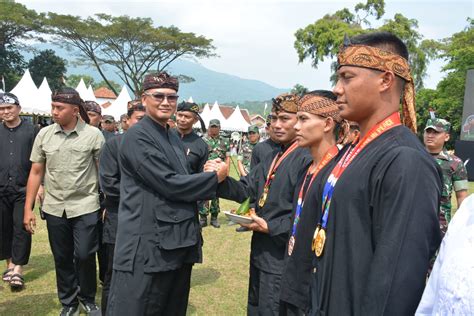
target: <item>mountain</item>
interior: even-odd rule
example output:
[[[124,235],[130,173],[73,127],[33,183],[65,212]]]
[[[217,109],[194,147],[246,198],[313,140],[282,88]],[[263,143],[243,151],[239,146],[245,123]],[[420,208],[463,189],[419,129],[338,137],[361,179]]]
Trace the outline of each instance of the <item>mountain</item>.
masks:
[[[182,83],[180,86],[179,94],[184,100],[192,96],[194,102],[203,103],[205,102],[212,103],[217,100],[220,103],[229,103],[233,102],[240,103],[247,101],[263,101],[268,100],[282,93],[289,91],[291,89],[279,89],[261,81],[241,78],[233,75],[217,72],[209,69],[195,62],[187,60],[179,59],[172,63],[166,70],[172,74],[192,77],[196,81],[188,83]],[[73,62],[75,58],[68,51],[49,44],[39,44],[34,47],[39,50],[48,49],[54,49],[57,55],[68,61],[67,69],[67,74],[82,74],[92,76],[97,83],[103,80],[94,67],[81,66],[77,65]],[[109,67],[104,69],[108,78],[122,85],[122,82],[112,68]],[[32,58],[32,54],[25,54],[25,60]]]

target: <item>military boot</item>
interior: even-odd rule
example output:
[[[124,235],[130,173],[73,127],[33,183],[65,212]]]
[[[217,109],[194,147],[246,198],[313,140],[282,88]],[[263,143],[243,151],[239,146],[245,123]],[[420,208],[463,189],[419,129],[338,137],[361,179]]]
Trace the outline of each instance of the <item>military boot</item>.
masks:
[[[206,227],[207,225],[207,216],[205,215],[200,215],[200,219],[199,221],[201,228]]]
[[[220,228],[220,225],[217,218],[217,214],[216,216],[212,215],[211,218],[210,224],[214,227],[216,228]]]

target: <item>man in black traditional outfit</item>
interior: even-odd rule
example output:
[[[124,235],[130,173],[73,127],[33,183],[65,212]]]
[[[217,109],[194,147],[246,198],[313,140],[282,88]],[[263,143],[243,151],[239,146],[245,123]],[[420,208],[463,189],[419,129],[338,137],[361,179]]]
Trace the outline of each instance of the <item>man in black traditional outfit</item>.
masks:
[[[252,151],[252,153],[250,165],[250,169],[252,169],[262,161],[269,152],[273,152],[276,156],[277,151],[280,147],[276,140],[271,124],[271,120],[272,114],[267,115],[265,130],[269,136],[269,138],[262,142],[257,143]]]
[[[325,168],[331,168],[335,163],[334,159],[338,154],[340,145],[345,143],[349,136],[349,123],[340,118],[336,97],[331,91],[317,90],[305,94],[298,102],[298,122],[295,126],[297,143],[301,147],[308,148],[311,153],[313,160],[299,179],[293,202],[293,208],[294,212],[292,218],[293,223],[290,237],[287,247],[284,272],[282,278],[280,298],[280,316],[293,315],[307,315],[310,308],[310,285],[312,262],[311,242],[314,230],[319,219],[316,207],[319,200],[314,197],[314,192],[321,180],[321,171]]]
[[[209,152],[207,143],[193,131],[193,125],[199,120],[201,124],[202,133],[206,133],[206,128],[199,114],[199,106],[195,103],[183,101],[178,105],[176,117],[176,122],[177,126],[174,131],[184,143],[187,159],[190,165],[191,173],[198,173],[203,171],[204,165],[208,158]]]
[[[335,166],[322,172],[324,176],[316,194],[307,198],[320,200],[317,206],[319,221],[314,231],[313,247],[314,253],[311,290],[312,315],[414,315],[424,288],[429,262],[440,243],[440,231],[437,219],[441,190],[441,173],[412,130],[416,132],[416,120],[414,104],[414,87],[408,63],[408,51],[403,42],[392,34],[383,32],[360,35],[346,40],[338,55],[338,80],[334,89],[342,118],[359,123],[360,137],[340,151]],[[401,98],[403,106],[403,121],[412,131],[401,124],[399,112]]]
[[[142,101],[148,114],[137,124],[129,129],[124,135],[121,143],[119,160],[121,173],[120,199],[117,234],[114,261],[114,269],[108,301],[107,314],[112,315],[185,315],[188,303],[192,265],[202,260],[201,239],[197,205],[196,201],[214,199],[218,182],[224,180],[229,171],[225,165],[216,172],[190,174],[183,144],[176,134],[170,132],[167,123],[176,110],[178,85],[178,79],[165,73],[153,73],[144,77]]]
[[[103,217],[102,241],[106,258],[106,266],[102,290],[101,308],[104,315],[105,315],[112,276],[114,251],[116,238],[116,233],[118,222],[118,212],[120,197],[120,181],[119,150],[123,134],[120,134],[115,137],[110,138],[102,148],[99,160],[99,180],[100,186],[105,196],[103,203],[104,210]],[[134,100],[127,103],[127,126],[130,127],[136,124],[146,115],[146,108],[141,104],[141,100]]]
[[[294,127],[297,121],[296,113],[298,96],[291,94],[283,94],[273,100],[273,108],[272,125],[276,138],[281,145],[280,150],[274,158],[273,153],[269,153],[261,163],[246,176],[239,181],[229,178],[219,185],[218,194],[221,197],[241,202],[250,196],[256,215],[251,216],[255,222],[244,226],[253,231],[251,244],[249,282],[248,305],[247,309],[248,315],[279,315],[279,298],[281,277],[284,266],[285,251],[291,228],[291,217],[294,192],[300,173],[312,159],[307,149],[298,148],[295,138],[296,134]],[[204,169],[211,168],[213,163],[222,168],[225,164],[211,161]]]

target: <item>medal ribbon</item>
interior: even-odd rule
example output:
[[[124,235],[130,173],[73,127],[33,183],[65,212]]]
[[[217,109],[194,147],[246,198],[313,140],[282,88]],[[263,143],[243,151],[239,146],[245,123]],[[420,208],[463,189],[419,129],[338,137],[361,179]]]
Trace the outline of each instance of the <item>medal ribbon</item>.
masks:
[[[304,178],[304,180],[300,189],[298,196],[297,204],[295,212],[295,216],[293,224],[292,232],[292,236],[296,235],[297,226],[299,221],[301,212],[304,205],[304,200],[308,191],[309,191],[313,182],[321,169],[325,167],[337,154],[340,151],[336,145],[328,150],[312,174],[309,184],[306,190],[304,190],[306,181],[309,175],[311,174],[312,166],[309,167]]]
[[[294,142],[282,155],[277,155],[273,160],[268,174],[264,186],[264,191],[269,189],[270,186],[273,178],[274,173],[275,173],[280,165],[288,155],[292,153],[298,146],[298,142]]]
[[[342,174],[359,153],[370,143],[385,132],[401,124],[400,116],[398,112],[395,112],[388,117],[375,125],[364,137],[359,143],[357,139],[351,145],[358,144],[353,149],[348,149],[344,155],[331,172],[324,187],[322,201],[322,208],[323,214],[320,223],[317,225],[326,230],[332,196],[337,182]]]

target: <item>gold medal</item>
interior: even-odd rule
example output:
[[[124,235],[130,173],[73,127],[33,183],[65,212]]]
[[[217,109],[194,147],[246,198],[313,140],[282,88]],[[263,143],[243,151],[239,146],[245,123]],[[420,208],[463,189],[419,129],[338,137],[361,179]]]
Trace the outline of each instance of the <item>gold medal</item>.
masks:
[[[318,232],[315,240],[314,241],[314,250],[317,257],[320,257],[322,254],[324,249],[326,238],[326,234],[324,229],[322,227]]]
[[[262,208],[265,204],[267,197],[268,192],[268,188],[265,187],[262,195],[260,199],[259,200],[259,207]]]
[[[295,242],[295,237],[293,236],[291,236],[289,240],[288,247],[288,255],[291,256],[294,248]]]
[[[315,251],[316,247],[315,249],[316,238],[318,234],[320,227],[319,225],[318,225],[313,235],[312,244],[312,251]]]

